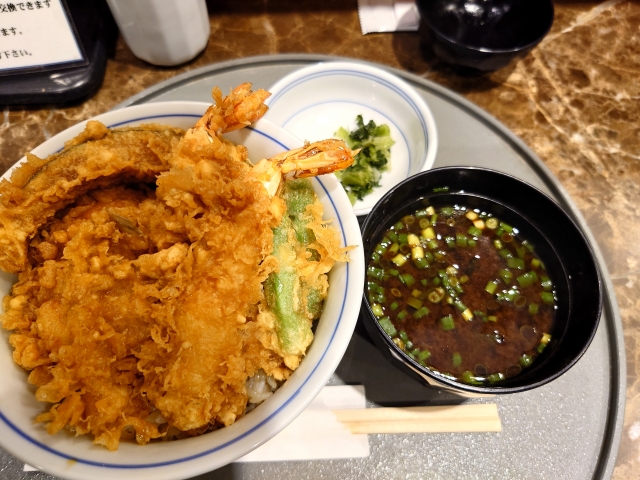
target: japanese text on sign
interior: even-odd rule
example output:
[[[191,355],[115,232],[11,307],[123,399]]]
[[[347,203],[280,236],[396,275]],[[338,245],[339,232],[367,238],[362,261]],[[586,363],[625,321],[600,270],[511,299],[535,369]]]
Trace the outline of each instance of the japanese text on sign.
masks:
[[[50,66],[83,60],[83,56],[61,0],[41,0],[39,1],[0,3],[0,73],[10,70],[46,66]]]

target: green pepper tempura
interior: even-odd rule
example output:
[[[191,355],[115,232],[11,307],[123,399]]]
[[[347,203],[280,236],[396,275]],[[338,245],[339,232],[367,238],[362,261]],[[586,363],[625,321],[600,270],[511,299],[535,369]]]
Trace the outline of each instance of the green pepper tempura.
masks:
[[[291,369],[295,369],[313,339],[312,322],[319,318],[328,289],[327,273],[336,261],[348,261],[347,250],[340,247],[339,237],[330,229],[322,218],[323,208],[314,191],[311,183],[307,178],[285,181],[280,198],[285,199],[286,211],[279,226],[273,230],[273,254],[278,262],[278,269],[270,274],[264,283],[264,289],[268,310],[261,313],[273,317],[277,338],[269,347],[282,356],[286,365]]]
[[[379,184],[382,172],[388,169],[390,157],[390,148],[396,142],[391,138],[389,127],[385,124],[377,126],[373,120],[369,121],[365,126],[362,115],[356,117],[357,129],[349,132],[342,127],[335,133],[336,137],[343,140],[351,150],[361,149],[359,153],[355,156],[353,164],[344,170],[336,172],[336,175],[347,192],[352,205],[357,200],[362,200],[364,196],[372,192]]]

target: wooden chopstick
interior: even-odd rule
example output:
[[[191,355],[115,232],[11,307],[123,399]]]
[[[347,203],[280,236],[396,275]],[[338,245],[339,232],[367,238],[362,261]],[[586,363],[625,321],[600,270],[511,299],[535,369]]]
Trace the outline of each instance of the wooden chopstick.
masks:
[[[496,404],[464,404],[452,406],[404,407],[385,407],[360,409],[332,410],[338,419],[354,434],[392,433],[431,433],[454,432],[501,432],[501,424]]]

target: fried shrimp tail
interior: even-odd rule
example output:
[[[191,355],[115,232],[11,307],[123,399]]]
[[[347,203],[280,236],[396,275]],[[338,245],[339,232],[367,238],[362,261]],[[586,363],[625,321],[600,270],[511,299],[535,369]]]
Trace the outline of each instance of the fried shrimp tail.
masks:
[[[262,160],[256,164],[249,174],[247,179],[254,179],[260,181],[265,187],[270,196],[277,195],[283,181],[298,178],[312,177],[334,172],[349,167],[353,162],[355,153],[350,150],[342,140],[330,139],[307,144],[303,147],[287,151],[271,158]]]
[[[251,91],[252,83],[244,83],[233,89],[228,97],[223,97],[220,88],[216,87],[211,91],[215,103],[209,107],[204,115],[194,126],[192,130],[204,130],[214,137],[245,127],[255,122],[264,116],[268,108],[263,102],[272,94],[262,89]]]

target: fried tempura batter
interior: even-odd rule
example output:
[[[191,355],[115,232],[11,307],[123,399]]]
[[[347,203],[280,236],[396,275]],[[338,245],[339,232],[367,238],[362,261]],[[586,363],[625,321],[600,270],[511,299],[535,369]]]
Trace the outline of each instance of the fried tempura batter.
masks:
[[[0,188],[0,268],[20,275],[3,305],[2,323],[11,333],[14,361],[30,371],[29,381],[37,387],[36,398],[53,406],[37,418],[53,434],[66,427],[77,434],[92,433],[94,442],[115,450],[121,438],[133,432],[139,444],[164,436],[170,427],[192,435],[232,423],[246,411],[247,399],[246,380],[261,370],[278,380],[286,380],[297,365],[309,342],[291,353],[277,339],[279,326],[270,314],[262,283],[282,266],[273,254],[273,230],[280,225],[286,208],[282,199],[270,195],[261,182],[251,179],[246,149],[223,140],[221,134],[253,122],[265,113],[266,91],[251,92],[247,83],[225,98],[214,88],[215,103],[199,123],[188,132],[157,126],[113,131],[96,122],[89,122],[84,133],[67,144],[63,151],[42,161],[33,155]],[[326,274],[336,259],[345,261],[345,252],[322,220],[322,209],[317,199],[307,209],[308,227],[314,234],[313,255],[304,249],[295,260],[302,282],[323,298],[326,293]]]

